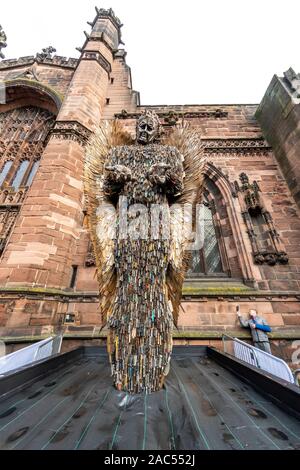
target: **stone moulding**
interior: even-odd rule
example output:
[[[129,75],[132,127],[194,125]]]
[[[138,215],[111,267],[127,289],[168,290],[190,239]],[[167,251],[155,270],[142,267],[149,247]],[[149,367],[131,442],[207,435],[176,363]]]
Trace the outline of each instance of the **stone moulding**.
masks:
[[[103,32],[98,34],[96,33],[92,33],[91,35],[87,36],[86,40],[83,46],[84,47],[76,48],[81,52],[82,52],[90,41],[97,42],[102,42],[109,50],[113,55],[118,52],[118,49],[113,48],[106,40]]]
[[[246,226],[252,249],[254,262],[259,265],[266,264],[273,266],[276,264],[287,264],[289,260],[282,243],[281,238],[275,227],[271,213],[267,210],[261,190],[257,181],[250,182],[247,173],[241,173],[239,178],[240,182],[234,181],[234,194],[239,200],[242,211],[242,216]],[[257,226],[260,226],[258,234]],[[261,218],[257,219],[258,215]]]
[[[192,289],[183,287],[183,300],[195,302],[201,301],[205,301],[209,298],[213,298],[219,301],[226,299],[235,302],[242,300],[246,301],[251,300],[266,301],[285,300],[290,299],[294,301],[300,301],[300,296],[299,292],[291,291],[258,291],[250,289],[240,290],[221,289],[217,288],[202,289],[196,286]],[[68,302],[99,303],[99,296],[97,292],[77,292],[52,288],[32,287],[0,287],[0,298],[8,300],[19,298],[26,298],[36,300],[52,299],[62,302]]]
[[[207,331],[192,329],[194,330],[185,330],[179,329],[173,331],[173,338],[176,339],[196,340],[200,339],[205,340],[221,340],[223,335],[226,334],[243,340],[252,339],[249,333],[238,330]],[[107,332],[104,330],[98,333],[94,333],[94,327],[92,327],[87,331],[85,333],[73,327],[72,330],[66,330],[63,336],[63,340],[101,340],[105,341],[107,337]],[[5,336],[1,336],[1,340],[8,344],[22,343],[29,344],[49,338],[49,334],[40,334],[24,336],[15,336],[5,333]],[[292,340],[299,339],[299,332],[294,330],[288,331],[283,331],[279,329],[269,334],[270,339],[275,340]]]
[[[203,138],[202,140],[205,148],[209,149],[213,148],[214,149],[226,149],[254,148],[270,149],[270,147],[266,141],[262,138],[252,139],[242,139],[238,138],[220,139],[207,139]]]
[[[246,139],[242,139],[230,138],[228,139],[203,139],[203,143],[206,153],[208,157],[220,156],[220,155],[225,156],[227,155],[231,158],[236,157],[256,155],[269,157],[271,154],[272,149],[268,144],[263,138],[253,139],[254,138]]]
[[[211,111],[195,111],[179,112],[175,112],[171,111],[167,112],[158,111],[156,112],[160,119],[163,119],[165,125],[171,126],[176,124],[178,120],[185,118],[228,118],[228,112],[220,109],[216,109]],[[119,113],[115,114],[115,118],[120,119],[138,119],[142,113],[129,113],[125,110],[123,110]]]
[[[78,66],[78,59],[74,58],[68,58],[60,56],[55,56],[52,58],[47,58],[43,59],[39,57],[35,56],[27,56],[16,59],[10,59],[4,60],[0,62],[0,70],[10,69],[11,68],[22,67],[36,63],[46,65],[64,67],[62,68],[74,69]]]
[[[91,134],[91,131],[83,125],[77,121],[56,121],[54,127],[49,132],[48,137],[57,139],[66,140],[70,140],[78,142],[81,145],[85,145],[87,142]]]
[[[16,78],[14,79],[8,80],[4,82],[7,90],[18,87],[28,88],[34,91],[40,92],[50,98],[54,103],[58,111],[62,104],[63,99],[62,95],[52,88],[39,82],[38,81],[26,78]]]
[[[219,158],[238,159],[242,157],[256,156],[261,158],[264,157],[268,158],[272,156],[271,149],[253,148],[234,148],[236,149],[230,148],[226,149],[222,148],[223,149],[209,149],[205,150],[205,154],[211,159],[214,158]]]
[[[100,52],[94,51],[87,51],[87,50],[82,53],[81,60],[93,60],[97,62],[108,74],[108,76],[111,72],[111,65]]]

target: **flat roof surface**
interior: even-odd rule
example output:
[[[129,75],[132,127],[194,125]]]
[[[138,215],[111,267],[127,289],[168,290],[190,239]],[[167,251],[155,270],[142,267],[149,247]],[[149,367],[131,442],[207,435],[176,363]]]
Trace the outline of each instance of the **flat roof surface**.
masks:
[[[149,395],[131,395],[116,391],[112,385],[109,365],[106,356],[86,356],[80,357],[42,378],[37,379],[7,397],[0,397],[0,449],[20,449],[49,450],[68,449],[156,450],[237,449],[300,449],[300,421],[279,408],[227,370],[206,357],[175,354],[172,360],[172,367],[163,390]]]

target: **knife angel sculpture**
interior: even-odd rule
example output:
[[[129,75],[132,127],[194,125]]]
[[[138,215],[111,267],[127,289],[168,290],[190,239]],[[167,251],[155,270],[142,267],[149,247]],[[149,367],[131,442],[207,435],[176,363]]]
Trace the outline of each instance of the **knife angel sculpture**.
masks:
[[[104,121],[91,138],[87,146],[84,173],[84,180],[88,226],[94,249],[99,290],[102,324],[108,327],[108,350],[114,383],[117,389],[132,393],[159,391],[169,370],[172,348],[172,335],[173,325],[177,326],[183,282],[189,263],[190,227],[186,231],[186,207],[194,209],[201,196],[204,164],[203,148],[199,134],[185,124],[176,127],[167,137],[161,137],[161,128],[158,116],[153,111],[145,111],[137,121],[135,140],[118,121]]]

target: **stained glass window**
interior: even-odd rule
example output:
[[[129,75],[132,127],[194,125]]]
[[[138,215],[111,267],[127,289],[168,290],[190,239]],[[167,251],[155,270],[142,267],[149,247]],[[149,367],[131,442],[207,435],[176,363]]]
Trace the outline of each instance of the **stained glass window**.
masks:
[[[21,185],[27,169],[28,169],[29,163],[29,161],[27,160],[23,160],[25,161],[22,161],[16,173],[12,183],[11,186],[14,187],[15,191],[17,191]]]
[[[222,273],[223,271],[219,247],[214,224],[212,212],[208,203],[205,203],[200,222],[204,224],[204,242],[203,247],[199,250],[192,252],[192,257],[191,266],[188,273],[189,275],[196,274],[208,275],[213,274]]]
[[[11,161],[7,161],[3,167],[0,174],[0,185],[1,187],[4,182],[12,165],[13,162]]]
[[[25,188],[19,191],[19,187],[30,186],[38,169],[38,161],[42,155],[47,141],[47,137],[55,121],[55,117],[50,111],[32,106],[27,106],[19,108],[17,107],[8,111],[0,113],[0,147],[1,161],[7,162],[0,165],[0,192],[1,200],[0,223],[0,257],[5,247],[6,243],[13,227],[21,206],[26,196],[27,192]],[[2,188],[7,181],[7,188]]]
[[[31,185],[36,174],[39,166],[40,161],[35,161],[33,164],[33,165],[29,174],[28,178],[26,182],[26,186],[31,186]]]

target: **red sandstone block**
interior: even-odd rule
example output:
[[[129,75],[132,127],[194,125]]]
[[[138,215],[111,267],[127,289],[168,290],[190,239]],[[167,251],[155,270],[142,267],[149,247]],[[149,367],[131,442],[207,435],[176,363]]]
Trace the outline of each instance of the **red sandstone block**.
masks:
[[[30,316],[29,314],[25,314],[21,311],[19,310],[15,310],[9,317],[6,325],[8,328],[19,327],[17,328],[28,326],[30,322]]]
[[[38,206],[47,207],[47,205],[50,209],[53,204],[55,206],[56,201],[49,199],[49,193],[48,196],[37,196],[29,195],[32,196],[28,199],[27,200],[33,207]],[[26,207],[25,204],[24,207]]]
[[[31,318],[29,324],[32,326],[45,326],[49,325],[49,318]]]
[[[53,237],[51,237],[47,235],[38,234],[34,234],[34,242],[50,245],[54,244],[53,243]],[[22,235],[21,241],[24,242],[32,242],[33,240],[33,234],[25,234],[27,235]]]
[[[50,258],[46,260],[45,261],[43,265],[43,269],[46,269],[53,272],[56,272],[58,265],[59,264],[56,258],[56,256],[52,256],[50,260]]]
[[[42,225],[40,226],[35,228],[35,234],[38,236],[43,235],[48,236],[56,240],[54,241],[55,247],[59,240],[65,239],[64,238],[65,236],[66,235],[55,228],[53,229]],[[47,219],[46,222],[48,222]]]
[[[300,314],[290,314],[286,315],[283,315],[283,320],[285,325],[292,326],[299,326],[300,324]]]
[[[45,181],[41,180],[40,180],[36,178],[33,183],[29,194],[29,196],[31,192],[32,194],[32,196],[36,194],[39,194],[39,191],[44,189]]]
[[[39,270],[38,272],[37,270],[36,283],[36,284],[40,286],[44,286],[46,285],[49,274],[49,272],[45,270],[46,271],[43,271]]]
[[[203,326],[212,324],[212,315],[201,312],[202,313],[194,312],[189,312],[189,315],[184,315],[181,313],[179,317],[178,325],[180,326],[193,327]]]
[[[72,173],[76,173],[76,160],[70,161],[69,157],[64,155],[61,155],[56,159],[55,164],[57,167],[58,165],[60,172],[62,168],[70,171],[71,175]]]
[[[87,313],[83,315],[82,314],[78,314],[80,315],[80,324],[83,325],[90,325],[95,326],[100,325],[101,321],[101,317],[99,313]]]
[[[93,292],[97,292],[98,290],[98,283],[96,279],[92,279],[91,281],[85,280],[80,280],[78,279],[76,283],[76,287],[78,291]],[[94,269],[92,268],[88,268],[90,269],[94,271]]]
[[[80,313],[84,319],[85,315],[93,314],[91,315],[99,315],[99,307],[98,302],[93,302],[85,303],[79,302],[74,304],[74,311]]]
[[[71,186],[66,184],[64,184],[62,188],[62,193],[68,196],[71,196],[75,201],[79,200],[80,202],[82,195],[82,191]]]
[[[296,281],[291,281],[279,280],[273,281],[271,280],[269,284],[270,285],[270,289],[282,291],[286,290],[287,291],[297,291],[298,287],[298,285]]]
[[[23,217],[21,220],[21,224],[20,222],[21,227],[34,227],[41,226],[45,225],[45,221],[39,217],[38,216],[36,217],[32,216],[34,217]]]
[[[0,267],[0,285],[1,285],[5,284],[7,280],[8,280],[10,275],[12,271],[12,268]]]
[[[47,282],[47,286],[49,287],[53,287],[64,288],[69,287],[68,282],[65,282],[61,273],[51,272],[50,271],[49,276]]]
[[[184,309],[183,315],[196,314],[206,313],[209,314],[215,314],[216,312],[216,308],[215,303],[201,302],[190,302],[184,301],[183,300],[182,305]]]
[[[232,303],[224,301],[225,302],[217,302],[216,305],[216,315],[223,314],[227,314],[236,315],[236,307],[237,303]]]
[[[237,324],[237,319],[236,314],[231,314],[227,313],[229,314],[217,314],[213,316],[212,317],[212,324],[215,325],[223,325],[233,326]]]
[[[56,179],[52,181],[47,181],[44,185],[44,189],[47,190],[55,192],[61,193],[63,188],[63,184],[61,180],[61,178],[59,174],[56,174]]]
[[[31,269],[26,267],[22,267],[22,269],[18,268],[13,268],[12,272],[10,276],[9,281],[11,283],[18,283],[22,282],[27,283],[32,283],[35,281],[36,277],[37,269]]]
[[[275,327],[284,325],[284,323],[283,318],[281,314],[264,314],[266,315],[262,315],[271,327]]]
[[[54,315],[56,313],[57,309],[57,302],[55,301],[43,301],[41,305],[41,316],[45,316],[50,317]],[[49,321],[49,318],[48,319]]]

